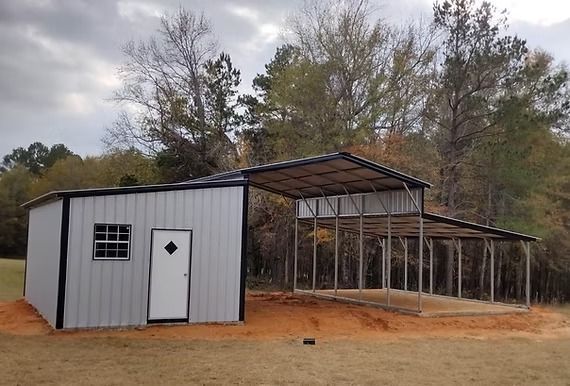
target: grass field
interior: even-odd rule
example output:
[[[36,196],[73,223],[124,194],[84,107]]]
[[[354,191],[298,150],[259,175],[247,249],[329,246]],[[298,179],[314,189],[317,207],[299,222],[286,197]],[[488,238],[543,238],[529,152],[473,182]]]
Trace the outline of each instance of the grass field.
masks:
[[[570,381],[570,337],[566,335],[557,339],[528,338],[524,337],[492,338],[480,337],[411,338],[401,335],[385,339],[354,340],[344,339],[318,340],[316,346],[305,346],[297,339],[234,340],[168,339],[149,339],[58,334],[19,336],[0,333],[0,384],[178,384],[182,383],[215,384],[237,383],[242,384],[419,384],[553,384],[568,385]],[[20,297],[23,265],[21,261],[0,260],[0,292],[4,301]]]
[[[289,383],[312,384],[483,384],[568,384],[570,377],[568,358],[570,354],[570,340],[538,342],[523,339],[499,341],[486,341],[443,339],[408,340],[365,342],[340,341],[319,343],[315,346],[303,346],[300,342],[202,341],[175,341],[98,338],[75,339],[50,336],[38,338],[26,337],[0,336],[0,384],[34,384],[41,383],[64,384],[157,384],[225,384],[229,383],[252,384],[284,384]]]
[[[0,258],[0,302],[14,300],[22,296],[24,272],[24,268],[25,264],[24,260]]]

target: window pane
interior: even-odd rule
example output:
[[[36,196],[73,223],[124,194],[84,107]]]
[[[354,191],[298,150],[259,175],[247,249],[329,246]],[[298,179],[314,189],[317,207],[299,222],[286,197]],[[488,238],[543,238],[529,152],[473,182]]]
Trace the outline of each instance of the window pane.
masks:
[[[96,259],[129,259],[130,241],[130,232],[131,228],[129,225],[95,224],[94,241],[94,251],[93,257]]]

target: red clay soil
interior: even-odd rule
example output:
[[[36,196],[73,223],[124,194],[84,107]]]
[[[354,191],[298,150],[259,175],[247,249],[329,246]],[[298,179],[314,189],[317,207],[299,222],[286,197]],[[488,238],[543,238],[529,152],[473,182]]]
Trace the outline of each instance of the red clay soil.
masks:
[[[570,320],[557,313],[536,307],[530,313],[495,316],[424,318],[385,311],[380,309],[325,300],[287,293],[248,293],[246,301],[246,323],[241,325],[202,324],[198,325],[154,326],[139,328],[117,329],[88,329],[72,331],[53,331],[41,317],[23,300],[12,302],[0,303],[0,333],[23,335],[41,335],[52,334],[69,337],[103,337],[110,336],[149,339],[195,339],[218,340],[231,339],[250,340],[293,339],[308,336],[326,340],[343,339],[369,340],[376,338],[441,337],[468,337],[481,339],[508,336],[525,336],[539,338],[570,336]]]

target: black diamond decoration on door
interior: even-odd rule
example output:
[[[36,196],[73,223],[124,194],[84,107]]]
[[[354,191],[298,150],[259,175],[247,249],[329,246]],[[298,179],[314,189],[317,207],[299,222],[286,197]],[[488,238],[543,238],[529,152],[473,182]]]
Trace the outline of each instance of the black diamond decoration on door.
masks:
[[[177,245],[171,241],[163,248],[171,255],[178,249]]]

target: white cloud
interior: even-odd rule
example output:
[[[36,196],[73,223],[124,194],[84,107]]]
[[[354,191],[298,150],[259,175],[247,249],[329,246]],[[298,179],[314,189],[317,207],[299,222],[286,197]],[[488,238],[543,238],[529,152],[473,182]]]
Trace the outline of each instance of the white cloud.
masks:
[[[570,1],[566,0],[542,0],[538,1],[534,0],[493,0],[491,1],[499,10],[506,9],[510,21],[520,21],[547,26],[561,22],[570,18]]]
[[[570,19],[570,1],[566,0],[487,0],[496,7],[500,11],[506,9],[508,18],[510,22],[524,22],[532,24],[547,26],[555,24]],[[423,0],[426,7],[431,7],[433,1],[429,0]],[[413,2],[413,0],[402,0],[405,2]]]
[[[126,19],[132,22],[135,22],[142,17],[154,17],[158,18],[162,16],[163,12],[163,8],[161,8],[155,4],[138,1],[119,1],[117,4],[118,12],[121,17]]]
[[[274,43],[279,37],[283,20],[279,20],[275,22],[262,21],[262,18],[259,12],[251,8],[234,4],[230,4],[225,8],[229,13],[243,19],[252,25],[255,29],[255,34],[248,39],[240,43],[241,47],[246,50],[252,52],[258,52],[263,50],[266,45]]]

